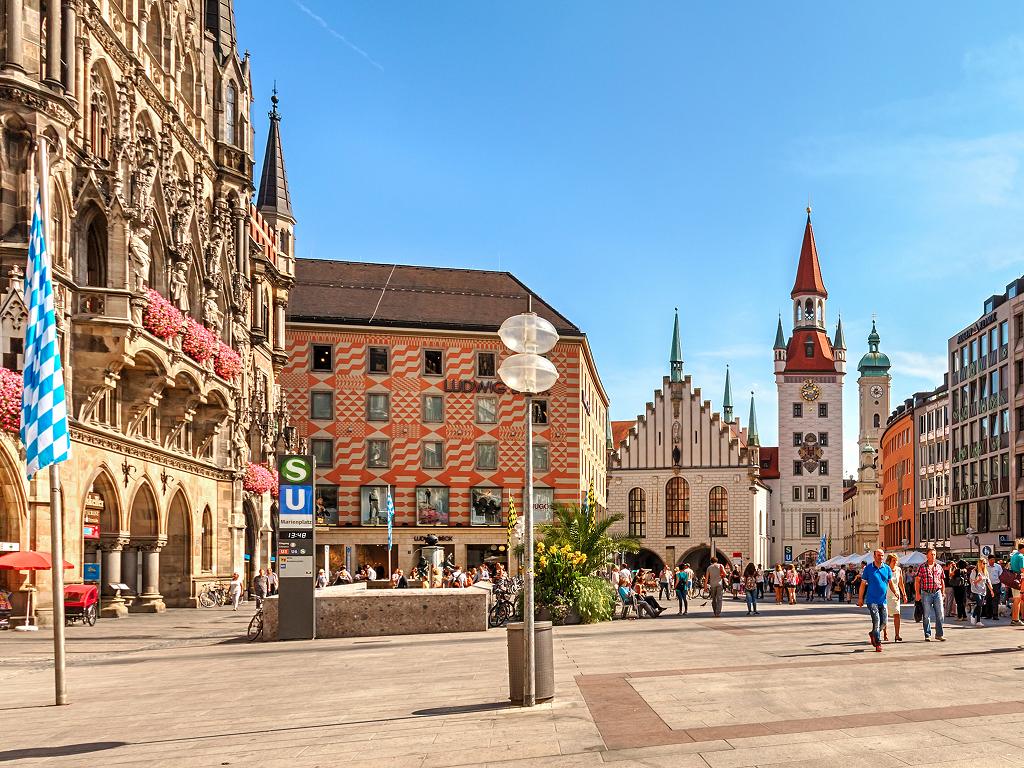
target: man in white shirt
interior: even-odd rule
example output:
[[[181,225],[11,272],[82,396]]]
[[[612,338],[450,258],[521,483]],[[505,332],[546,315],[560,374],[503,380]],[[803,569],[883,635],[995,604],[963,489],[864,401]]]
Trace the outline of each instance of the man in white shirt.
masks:
[[[1000,578],[1003,568],[996,560],[994,554],[988,555],[988,574],[991,586],[991,592],[988,594],[985,609],[986,618],[993,620],[998,620],[998,614],[1002,593],[1002,585]]]
[[[461,566],[456,565],[452,577],[452,586],[465,587],[466,585],[466,574],[461,568]]]
[[[372,565],[367,564],[366,566],[367,580],[376,580],[377,578],[376,572]]]
[[[631,584],[633,579],[632,574],[629,568],[623,565],[620,570],[619,575],[620,580],[624,578]]]
[[[479,581],[490,581],[490,575],[488,567],[485,565],[481,565],[479,573]]]

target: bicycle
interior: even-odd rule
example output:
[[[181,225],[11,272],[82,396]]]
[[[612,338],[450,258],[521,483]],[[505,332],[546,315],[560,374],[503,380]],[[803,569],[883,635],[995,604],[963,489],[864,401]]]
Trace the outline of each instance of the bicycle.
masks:
[[[255,641],[262,638],[264,625],[262,601],[259,601],[256,611],[250,621],[247,632],[247,639],[250,641]]]
[[[696,581],[694,581],[690,586],[689,595],[689,599],[694,600],[700,599],[701,600],[708,600],[710,597],[710,590],[707,586],[703,585]]]
[[[198,595],[198,602],[201,607],[207,608],[211,608],[215,606],[223,606],[228,602],[227,589],[222,583],[216,582],[212,582],[205,585]]]
[[[517,597],[522,588],[522,580],[518,577],[514,579],[507,579],[505,583],[496,585],[494,589],[495,601],[488,612],[488,625],[492,628],[504,626],[518,614]]]

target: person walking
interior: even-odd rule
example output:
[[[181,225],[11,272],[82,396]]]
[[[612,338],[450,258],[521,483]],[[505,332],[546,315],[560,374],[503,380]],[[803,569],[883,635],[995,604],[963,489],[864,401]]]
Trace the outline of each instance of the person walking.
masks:
[[[861,574],[861,581],[858,593],[858,607],[865,607],[865,598],[871,616],[872,626],[869,637],[877,653],[882,651],[881,633],[887,624],[887,596],[893,589],[892,581],[893,575],[891,568],[883,562],[885,555],[884,550],[876,549],[873,553],[873,561],[865,566]]]
[[[1002,594],[1002,586],[1001,581],[1002,567],[996,559],[994,554],[989,554],[987,568],[991,590],[986,601],[985,618],[994,621],[999,620],[999,606]]]
[[[277,573],[270,567],[267,572],[268,584],[268,594],[272,596],[278,594],[279,586],[279,578]]]
[[[984,626],[981,621],[985,605],[992,591],[988,573],[987,560],[979,557],[969,576],[971,594],[974,601],[974,605],[971,615],[971,624],[980,627]]]
[[[903,642],[900,632],[901,626],[901,616],[900,611],[902,603],[907,602],[907,598],[902,570],[898,563],[898,556],[891,552],[885,559],[887,564],[892,572],[891,589],[886,594],[886,604],[887,614],[892,617],[895,631],[894,642]],[[888,640],[887,623],[883,632],[883,639]]]
[[[970,573],[968,569],[968,565],[965,560],[960,559],[951,567],[950,572],[957,612],[957,621],[967,621],[966,604],[967,593],[970,587]]]
[[[757,564],[755,571],[757,598],[762,600],[764,596],[764,588],[765,582],[764,573],[761,564]]]
[[[829,571],[821,567],[818,572],[816,582],[818,596],[821,601],[825,601],[828,597]]]
[[[1024,541],[1017,544],[1017,550],[1010,558],[1007,569],[1012,573],[1011,592],[1012,602],[1011,615],[1011,624],[1017,626],[1024,626],[1024,621],[1021,617],[1022,606],[1024,606],[1024,598],[1022,598],[1022,586],[1021,581],[1024,574]]]
[[[785,586],[789,605],[796,605],[796,593],[799,582],[799,578],[797,570],[795,566],[789,564],[785,573]]]
[[[772,573],[772,585],[774,589],[776,597],[776,604],[781,605],[783,602],[783,592],[785,588],[785,575],[780,564],[776,564],[775,568]]]
[[[672,578],[672,574],[667,565],[664,565],[659,574],[659,587],[658,600],[662,600],[662,594],[664,594],[664,599],[668,600],[671,599],[669,587]]]
[[[709,590],[713,611],[715,617],[720,617],[723,603],[725,579],[729,577],[724,567],[718,563],[716,557],[712,556],[710,560],[710,564],[704,576],[704,584]]]
[[[747,615],[750,616],[752,611],[754,615],[758,615],[757,606],[757,586],[758,582],[756,566],[749,562],[743,575],[743,583],[747,606]]]
[[[242,588],[242,579],[238,572],[234,572],[229,583],[228,594],[229,599],[231,602],[233,610],[237,610],[241,598]]]
[[[679,615],[688,615],[688,594],[693,573],[690,569],[688,563],[684,563],[683,568],[677,570],[674,581],[675,591],[679,606]]]
[[[256,604],[256,608],[260,609],[264,600],[268,596],[269,588],[269,581],[265,570],[261,568],[253,579],[252,590],[255,597]]]
[[[943,605],[944,573],[941,566],[936,562],[936,550],[930,547],[926,552],[926,563],[918,567],[915,583],[915,591],[923,605],[923,628],[925,640],[930,642],[932,631],[931,618],[934,616],[936,639],[944,642],[943,625],[943,619],[944,609]]]

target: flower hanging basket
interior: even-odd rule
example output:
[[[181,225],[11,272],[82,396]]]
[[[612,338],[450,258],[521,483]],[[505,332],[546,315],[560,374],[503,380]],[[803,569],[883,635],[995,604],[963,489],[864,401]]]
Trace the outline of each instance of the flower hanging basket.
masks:
[[[276,473],[263,465],[249,462],[243,480],[243,489],[248,492],[259,495],[270,492],[276,497],[277,487],[277,480]]]
[[[183,352],[195,361],[202,363],[210,359],[217,349],[218,339],[210,330],[201,325],[190,316],[185,319],[182,347]]]
[[[184,321],[184,316],[173,304],[151,288],[146,294],[146,305],[143,311],[143,325],[145,329],[162,340],[167,340],[182,333]]]

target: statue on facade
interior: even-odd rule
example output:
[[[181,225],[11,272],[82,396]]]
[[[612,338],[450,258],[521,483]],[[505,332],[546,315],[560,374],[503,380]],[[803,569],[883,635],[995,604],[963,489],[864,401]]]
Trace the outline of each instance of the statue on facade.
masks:
[[[214,332],[220,338],[223,326],[223,314],[220,309],[217,300],[217,291],[214,289],[208,289],[205,294],[203,305],[203,318],[204,324]]]
[[[188,276],[189,265],[186,260],[176,261],[170,277],[170,287],[169,292],[172,303],[185,314],[190,310]]]
[[[131,271],[130,290],[136,293],[141,293],[145,291],[148,284],[151,260],[150,245],[151,228],[146,223],[140,223],[132,228],[129,243],[129,255]]]

